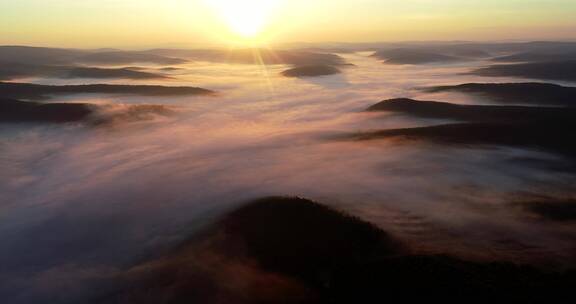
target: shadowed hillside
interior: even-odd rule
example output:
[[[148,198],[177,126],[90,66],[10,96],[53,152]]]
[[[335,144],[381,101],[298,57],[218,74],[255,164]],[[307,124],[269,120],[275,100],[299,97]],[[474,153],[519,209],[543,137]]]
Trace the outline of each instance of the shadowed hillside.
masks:
[[[572,106],[576,105],[576,88],[544,83],[470,83],[461,85],[449,86],[437,86],[426,89],[427,92],[457,92],[475,94],[480,96],[487,97],[492,101],[505,104],[531,104],[549,106],[553,105],[558,106]]]
[[[109,125],[119,122],[118,123],[144,120],[148,120],[158,115],[163,116],[168,116],[174,113],[171,109],[162,105],[135,105],[121,106],[111,111],[105,111],[106,109],[115,106],[96,105],[84,103],[44,103],[22,101],[11,99],[0,99],[0,123],[68,123],[79,122],[94,126]]]
[[[59,103],[44,104],[32,102],[26,102],[9,99],[0,99],[0,123],[5,122],[44,122],[57,123],[76,122],[81,121],[89,117],[94,112],[94,108],[87,104]]]
[[[188,241],[173,252],[162,257],[133,268],[124,279],[124,286],[111,296],[101,299],[96,303],[254,303],[356,303],[386,302],[390,299],[402,299],[410,303],[424,301],[438,301],[444,303],[544,303],[548,301],[567,304],[574,297],[570,290],[576,278],[573,272],[546,273],[531,267],[505,263],[489,263],[469,262],[446,256],[413,256],[398,242],[381,230],[367,223],[308,200],[297,198],[271,197],[249,203],[230,213],[204,232]]]
[[[559,61],[576,60],[576,46],[574,49],[568,52],[564,52],[560,50],[555,52],[554,51],[544,52],[523,52],[515,54],[493,58],[494,61],[501,62],[550,62]]]
[[[20,46],[0,46],[0,63],[16,63],[42,65],[59,65],[82,64],[115,65],[124,65],[141,63],[146,64],[171,65],[181,64],[187,61],[183,59],[163,56],[137,51],[107,50],[89,50],[69,49],[47,48]]]
[[[161,65],[176,65],[186,63],[186,60],[178,58],[173,58],[140,52],[118,51],[116,52],[99,52],[82,56],[75,60],[77,62],[90,64],[113,65],[138,64],[139,63],[149,63]]]
[[[312,77],[330,75],[340,74],[342,72],[337,68],[332,66],[326,65],[310,65],[308,66],[301,66],[290,69],[282,72],[282,75],[286,77]]]
[[[567,134],[576,127],[576,121],[552,121],[536,123],[530,121],[519,123],[466,123],[402,129],[393,129],[362,133],[345,137],[356,140],[371,140],[387,138],[398,138],[412,140],[420,140],[446,144],[461,145],[465,147],[474,146],[507,146],[529,148],[556,153],[576,160],[576,144],[568,140]]]
[[[53,66],[41,65],[17,64],[6,64],[0,65],[0,80],[11,80],[29,77],[43,77],[67,79],[72,78],[84,78],[107,79],[132,79],[136,80],[145,79],[164,79],[169,78],[164,75],[139,71],[135,68],[101,68],[89,67],[67,66]]]
[[[397,112],[425,118],[450,119],[464,121],[495,122],[506,122],[508,123],[516,121],[522,122],[529,121],[536,123],[539,121],[576,120],[576,109],[572,109],[547,107],[507,106],[473,105],[461,105],[442,102],[428,101],[421,101],[409,99],[393,99],[383,101],[368,108],[368,111],[376,112],[381,111]]]
[[[539,62],[516,64],[502,65],[494,65],[476,70],[472,73],[480,76],[495,77],[514,77],[538,79],[551,80],[572,81],[576,81],[576,60],[570,60],[566,61]]]
[[[398,138],[404,140],[415,140],[446,144],[458,145],[466,147],[475,146],[506,146],[536,149],[554,153],[576,160],[576,143],[568,139],[569,130],[576,129],[576,112],[571,108],[563,108],[506,106],[459,105],[441,102],[419,101],[408,99],[395,99],[381,102],[367,109],[370,111],[380,111],[399,112],[419,117],[445,119],[467,122],[411,128],[389,129],[357,133],[343,136],[344,139],[358,140],[362,141],[389,138]]]
[[[65,73],[63,77],[68,78],[88,78],[105,79],[109,78],[128,79],[132,79],[136,80],[143,79],[164,79],[169,78],[163,75],[139,71],[129,68],[112,69],[94,68],[78,67],[76,68],[71,68]]]
[[[404,64],[413,65],[422,64],[445,63],[450,63],[464,61],[465,59],[453,56],[436,53],[417,49],[399,48],[400,49],[383,50],[377,51],[373,56],[384,61],[389,64]]]
[[[11,63],[17,63],[39,65],[49,64],[52,65],[66,64],[71,62],[72,60],[85,54],[85,52],[80,50],[37,47],[19,46],[0,46],[0,64]]]
[[[69,85],[59,86],[43,85],[20,83],[4,83],[0,82],[0,95],[9,98],[33,100],[38,100],[47,99],[55,95],[84,94],[110,94],[131,95],[154,96],[172,96],[195,95],[213,95],[215,92],[206,89],[191,87],[176,87],[145,85],[111,85],[105,84],[83,85]]]

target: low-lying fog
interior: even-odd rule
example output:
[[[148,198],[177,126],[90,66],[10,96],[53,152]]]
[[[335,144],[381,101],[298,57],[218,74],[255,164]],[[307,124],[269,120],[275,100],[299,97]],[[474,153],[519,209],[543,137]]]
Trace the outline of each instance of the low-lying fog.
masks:
[[[431,94],[418,91],[419,87],[488,81],[485,77],[466,75],[472,68],[482,66],[484,62],[413,66],[387,65],[365,53],[341,54],[352,66],[341,67],[343,74],[310,78],[288,78],[281,75],[287,65],[265,66],[200,62],[192,62],[166,72],[172,78],[164,80],[112,80],[105,83],[155,84],[195,86],[216,91],[217,96],[155,97],[72,95],[54,98],[48,102],[84,102],[108,105],[102,111],[115,111],[128,104],[158,104],[174,106],[175,115],[154,117],[145,121],[130,121],[99,128],[73,124],[24,126],[16,124],[4,125],[0,131],[0,281],[6,282],[0,289],[1,299],[14,299],[5,303],[28,303],[33,299],[50,299],[55,303],[69,299],[93,281],[121,270],[126,265],[178,242],[230,208],[249,199],[270,195],[290,195],[310,198],[355,214],[384,228],[423,252],[453,253],[472,258],[496,257],[556,264],[568,264],[574,257],[576,232],[570,223],[547,221],[528,214],[513,204],[536,195],[559,197],[571,196],[575,180],[573,175],[527,165],[521,160],[540,159],[556,160],[554,155],[515,148],[494,148],[478,149],[386,140],[363,142],[333,140],[338,134],[379,129],[410,127],[444,123],[440,120],[415,119],[405,115],[362,112],[368,107],[384,99],[400,97],[461,103],[482,103],[481,99],[453,93]],[[18,81],[45,84],[71,84],[102,83],[103,80],[30,78]],[[521,81],[507,78],[492,78],[488,82]],[[156,71],[159,66],[147,66],[143,71]]]

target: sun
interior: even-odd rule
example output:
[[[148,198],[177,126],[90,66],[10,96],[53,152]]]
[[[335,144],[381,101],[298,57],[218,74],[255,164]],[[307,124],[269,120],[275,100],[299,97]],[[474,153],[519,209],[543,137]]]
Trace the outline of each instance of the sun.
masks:
[[[204,0],[229,27],[236,34],[245,38],[253,38],[257,36],[261,33],[266,25],[270,20],[272,14],[283,0]]]

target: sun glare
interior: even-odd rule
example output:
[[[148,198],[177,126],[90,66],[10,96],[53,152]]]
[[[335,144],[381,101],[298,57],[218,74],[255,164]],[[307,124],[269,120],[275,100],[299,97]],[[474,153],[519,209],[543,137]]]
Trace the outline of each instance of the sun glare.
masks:
[[[235,33],[245,38],[253,38],[262,32],[274,11],[283,0],[204,0],[230,28]]]

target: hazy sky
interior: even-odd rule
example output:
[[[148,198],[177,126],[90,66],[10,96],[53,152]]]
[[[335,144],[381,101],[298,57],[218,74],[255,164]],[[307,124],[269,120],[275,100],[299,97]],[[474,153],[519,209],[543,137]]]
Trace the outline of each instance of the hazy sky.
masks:
[[[551,39],[576,39],[576,0],[222,0],[0,0],[0,44],[22,44],[91,47],[116,46],[130,47],[172,45],[190,45],[212,42],[224,43],[238,41],[241,34],[259,32],[256,37],[274,42],[316,42],[339,41],[361,42],[399,40],[454,40]]]

